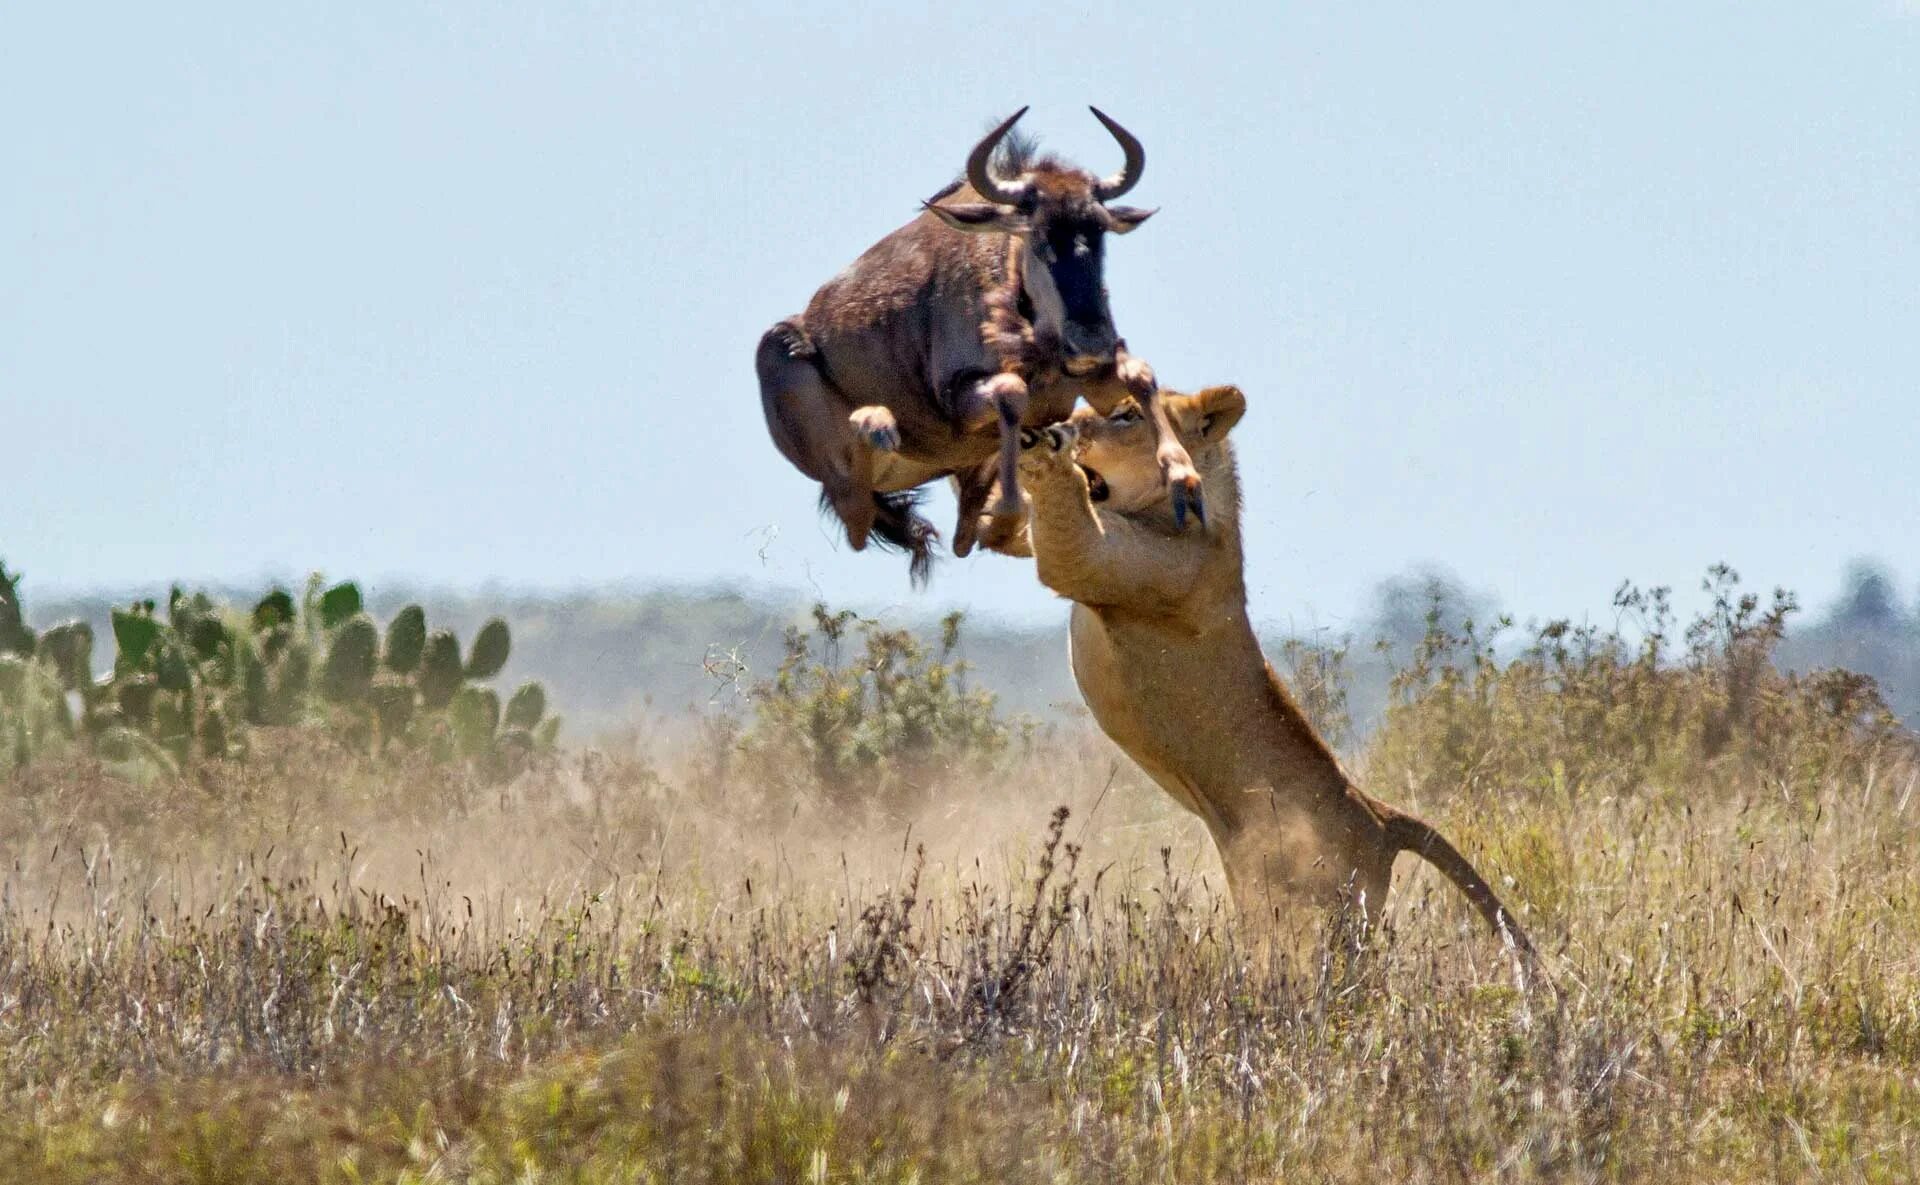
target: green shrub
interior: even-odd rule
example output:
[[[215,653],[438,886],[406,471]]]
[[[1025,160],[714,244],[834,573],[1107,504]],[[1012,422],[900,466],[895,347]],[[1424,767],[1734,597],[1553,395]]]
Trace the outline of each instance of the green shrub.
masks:
[[[547,714],[545,688],[528,682],[515,693],[502,729],[498,694],[479,683],[499,673],[510,652],[510,627],[496,618],[483,626],[463,667],[458,640],[449,630],[428,631],[423,609],[409,604],[389,623],[384,644],[357,585],[312,579],[301,602],[284,589],[270,590],[243,616],[201,594],[171,590],[164,619],[151,599],[111,612],[115,654],[109,672],[92,674],[93,630],[81,621],[58,625],[38,637],[25,623],[16,577],[0,566],[0,762],[11,768],[78,742],[120,772],[143,782],[184,771],[201,761],[246,758],[253,730],[289,728],[311,729],[372,757],[410,749],[464,762],[487,778],[504,779],[524,769],[531,754],[554,748],[560,720]],[[322,656],[316,681],[313,656]]]
[[[761,789],[884,810],[907,810],[936,778],[983,776],[1029,736],[1030,725],[1009,723],[998,715],[994,695],[968,687],[966,662],[956,659],[963,616],[956,612],[946,617],[938,644],[930,645],[910,632],[815,605],[812,630],[788,627],[783,661],[774,676],[751,689],[752,717],[738,741],[744,775]]]
[[[1636,627],[1631,633],[1558,619],[1536,627],[1516,658],[1502,659],[1497,644],[1513,625],[1504,617],[1485,630],[1470,621],[1453,626],[1431,611],[1426,635],[1393,677],[1386,720],[1369,745],[1369,773],[1379,783],[1437,797],[1476,787],[1503,791],[1619,793],[1645,789],[1691,791],[1723,784],[1732,772],[1758,773],[1786,791],[1806,791],[1828,778],[1861,778],[1876,764],[1913,744],[1867,677],[1841,671],[1786,674],[1772,660],[1797,601],[1782,589],[1766,600],[1740,589],[1738,573],[1718,564],[1702,582],[1712,604],[1683,630],[1678,651],[1669,589],[1621,585],[1613,601],[1623,623]]]

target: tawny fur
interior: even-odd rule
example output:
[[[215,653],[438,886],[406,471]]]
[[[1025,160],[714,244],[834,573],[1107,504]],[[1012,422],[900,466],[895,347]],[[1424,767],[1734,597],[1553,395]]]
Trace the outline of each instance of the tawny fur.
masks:
[[[1241,534],[1240,489],[1228,434],[1245,410],[1240,390],[1223,386],[1192,395],[1161,394],[1208,491],[1205,529],[1177,530],[1155,458],[1153,432],[1132,408],[1107,417],[1083,408],[1065,424],[1026,436],[1019,472],[1029,503],[1028,541],[1042,584],[1073,601],[1070,635],[1072,669],[1086,702],[1102,729],[1168,793],[1204,820],[1221,854],[1233,898],[1243,914],[1272,920],[1289,903],[1355,908],[1376,916],[1386,898],[1395,856],[1407,850],[1427,859],[1460,889],[1483,917],[1532,965],[1533,947],[1485,880],[1453,846],[1424,821],[1370,797],[1352,782],[1265,659],[1248,616]]]

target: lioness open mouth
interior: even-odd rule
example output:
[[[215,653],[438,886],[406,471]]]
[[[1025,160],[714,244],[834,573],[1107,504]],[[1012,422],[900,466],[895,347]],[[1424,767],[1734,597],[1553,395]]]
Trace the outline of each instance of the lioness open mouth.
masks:
[[[1110,495],[1110,488],[1102,476],[1095,470],[1081,463],[1079,468],[1087,480],[1090,500],[1096,504],[1106,501]]]

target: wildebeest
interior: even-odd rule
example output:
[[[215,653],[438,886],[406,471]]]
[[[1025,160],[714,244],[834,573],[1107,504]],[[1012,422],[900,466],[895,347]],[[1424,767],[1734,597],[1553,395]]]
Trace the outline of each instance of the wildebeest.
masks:
[[[914,580],[925,581],[937,532],[915,509],[915,488],[944,475],[955,478],[960,510],[952,551],[965,556],[977,540],[998,547],[1018,534],[1022,514],[1016,474],[1019,427],[1062,420],[1081,397],[1105,413],[1132,396],[1156,428],[1158,462],[1180,512],[1202,513],[1199,475],[1167,420],[1151,368],[1129,354],[1113,323],[1103,279],[1104,236],[1132,232],[1154,211],[1108,204],[1134,187],[1144,168],[1144,151],[1136,138],[1096,108],[1092,112],[1120,144],[1125,158],[1120,172],[1103,179],[1007,137],[1024,107],[977,142],[962,176],[923,204],[922,214],[881,240],[818,290],[802,315],[777,322],[759,341],[756,364],[768,427],[777,447],[793,465],[822,484],[822,504],[840,517],[853,550],[863,550],[870,536],[909,552]],[[982,514],[997,477],[1001,494],[983,525]]]

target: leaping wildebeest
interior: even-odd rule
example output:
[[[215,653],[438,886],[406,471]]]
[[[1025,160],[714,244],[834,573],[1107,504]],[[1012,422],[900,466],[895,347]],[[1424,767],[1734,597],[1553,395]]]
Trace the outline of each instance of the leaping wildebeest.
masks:
[[[1096,108],[1090,109],[1125,152],[1121,171],[1103,179],[1007,137],[1025,107],[987,133],[968,156],[963,176],[923,203],[923,213],[881,240],[816,292],[803,314],[777,323],[759,341],[756,364],[768,428],[782,455],[822,486],[822,504],[840,517],[853,550],[863,550],[871,536],[909,553],[913,579],[925,581],[937,532],[915,509],[915,488],[945,475],[955,479],[960,507],[952,551],[964,557],[977,542],[999,548],[1018,536],[1023,516],[1017,477],[1020,428],[1059,421],[1083,398],[1104,414],[1132,397],[1154,426],[1158,463],[1180,517],[1203,514],[1199,475],[1169,422],[1150,366],[1129,354],[1113,323],[1103,279],[1104,236],[1131,232],[1154,212],[1110,203],[1136,186],[1145,154],[1137,138]],[[983,517],[995,481],[1001,494]]]

